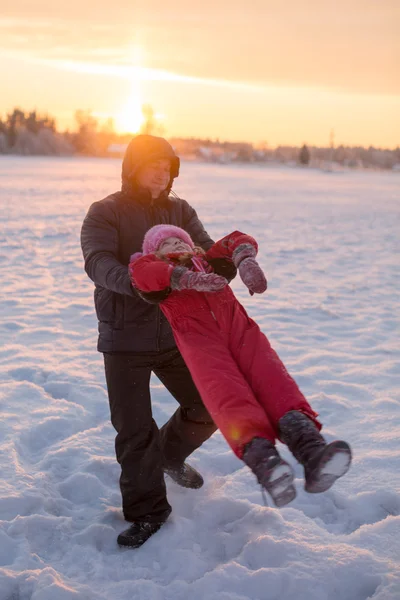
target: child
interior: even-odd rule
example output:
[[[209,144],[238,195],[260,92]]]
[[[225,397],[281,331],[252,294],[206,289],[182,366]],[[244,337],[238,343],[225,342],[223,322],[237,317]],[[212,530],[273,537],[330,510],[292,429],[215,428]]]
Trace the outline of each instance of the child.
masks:
[[[267,285],[265,277],[255,258],[259,247],[252,237],[236,231],[217,242],[206,252],[196,247],[186,231],[171,225],[157,225],[146,233],[143,244],[143,254],[132,255],[129,267],[132,284],[141,296],[150,301],[160,300],[160,306],[172,327],[177,345],[190,371],[205,405],[235,454],[247,464],[278,507],[286,505],[295,498],[294,474],[290,465],[281,458],[275,446],[277,437],[286,444],[297,460],[305,467],[305,490],[314,494],[329,489],[336,480],[347,472],[351,461],[351,449],[345,441],[337,441],[327,444],[319,432],[321,426],[315,413],[258,326],[247,314],[220,273],[233,274],[238,269],[241,278],[252,294],[265,292]]]

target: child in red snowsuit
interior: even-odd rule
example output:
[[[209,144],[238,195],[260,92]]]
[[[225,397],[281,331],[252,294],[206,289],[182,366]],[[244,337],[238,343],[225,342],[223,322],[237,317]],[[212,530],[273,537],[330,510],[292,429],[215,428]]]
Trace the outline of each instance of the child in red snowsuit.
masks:
[[[286,444],[305,469],[306,490],[310,492],[323,492],[348,470],[351,459],[351,450],[346,442],[338,441],[327,444],[319,432],[321,427],[314,412],[263,333],[235,297],[225,278],[215,273],[211,265],[220,262],[237,268],[241,277],[251,294],[265,292],[267,285],[265,277],[255,258],[259,246],[252,237],[236,231],[217,242],[206,252],[196,247],[187,232],[172,225],[157,225],[147,232],[143,245],[143,255],[134,255],[129,266],[132,284],[143,297],[154,300],[154,295],[161,294],[160,307],[171,325],[177,345],[190,371],[204,403],[218,427],[236,455],[252,469],[261,484],[269,493],[277,506],[284,506],[296,496],[293,470],[280,456],[275,447],[277,437]]]

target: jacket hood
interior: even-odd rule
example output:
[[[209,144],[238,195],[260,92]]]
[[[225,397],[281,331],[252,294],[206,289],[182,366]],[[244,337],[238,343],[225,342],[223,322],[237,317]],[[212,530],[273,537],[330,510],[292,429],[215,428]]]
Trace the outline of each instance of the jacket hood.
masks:
[[[164,138],[148,135],[137,135],[129,144],[125,153],[122,165],[122,191],[129,192],[134,184],[134,178],[139,168],[151,161],[165,158],[171,160],[171,180],[166,192],[170,191],[174,179],[179,176],[180,161],[170,144]]]

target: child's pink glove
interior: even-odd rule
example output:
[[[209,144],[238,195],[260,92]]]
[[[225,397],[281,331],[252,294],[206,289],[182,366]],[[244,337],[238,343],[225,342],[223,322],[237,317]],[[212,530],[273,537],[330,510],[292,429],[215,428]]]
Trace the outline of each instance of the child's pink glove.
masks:
[[[172,289],[181,291],[182,290],[192,289],[201,292],[217,292],[221,290],[226,286],[228,282],[225,278],[214,273],[194,272],[182,266],[174,267],[170,280]]]
[[[233,262],[238,269],[241,278],[243,282],[249,290],[250,295],[257,293],[262,293],[266,291],[267,287],[267,280],[261,268],[255,259],[256,253],[256,249],[250,244],[242,244],[234,250],[232,257]]]

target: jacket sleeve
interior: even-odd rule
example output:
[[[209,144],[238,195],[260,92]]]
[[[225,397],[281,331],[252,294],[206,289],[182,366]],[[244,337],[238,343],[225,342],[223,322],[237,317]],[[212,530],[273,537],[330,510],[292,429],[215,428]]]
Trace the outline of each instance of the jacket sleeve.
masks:
[[[169,288],[171,275],[174,268],[172,265],[160,259],[153,254],[148,254],[130,263],[129,268],[131,279],[135,287],[142,292],[157,292]]]
[[[128,268],[118,261],[118,230],[117,219],[111,208],[102,202],[92,204],[84,220],[81,231],[81,244],[85,265],[85,270],[91,280],[96,284],[117,293],[132,296],[138,296],[131,285]]]
[[[205,230],[203,225],[198,216],[195,210],[187,201],[183,200],[183,218],[184,216],[183,228],[188,232],[195,244],[201,247],[205,250],[207,250],[213,245],[213,241]]]
[[[242,245],[249,244],[253,246],[257,253],[258,249],[258,245],[255,239],[252,237],[239,231],[235,231],[230,234],[213,244],[213,245],[206,253],[206,259],[210,261],[219,258],[224,258],[232,261],[232,255],[237,248]]]

